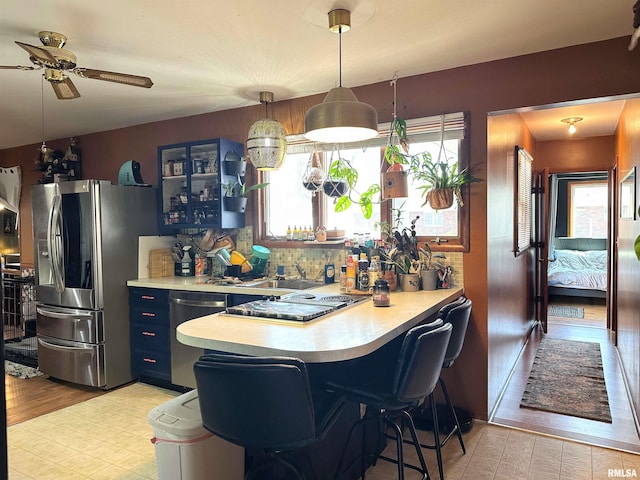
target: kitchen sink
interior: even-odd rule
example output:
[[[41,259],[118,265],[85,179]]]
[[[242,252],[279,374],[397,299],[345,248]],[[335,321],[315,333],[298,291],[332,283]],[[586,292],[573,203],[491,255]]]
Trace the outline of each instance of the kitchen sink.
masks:
[[[238,286],[245,287],[257,288],[276,289],[303,290],[319,287],[324,284],[315,280],[297,279],[261,279],[255,281],[244,283]]]

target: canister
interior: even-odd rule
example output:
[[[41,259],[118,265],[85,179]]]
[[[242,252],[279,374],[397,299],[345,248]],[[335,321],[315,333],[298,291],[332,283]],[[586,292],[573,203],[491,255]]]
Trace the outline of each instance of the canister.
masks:
[[[390,291],[389,284],[386,280],[382,279],[377,279],[373,287],[372,299],[375,306],[390,306]]]

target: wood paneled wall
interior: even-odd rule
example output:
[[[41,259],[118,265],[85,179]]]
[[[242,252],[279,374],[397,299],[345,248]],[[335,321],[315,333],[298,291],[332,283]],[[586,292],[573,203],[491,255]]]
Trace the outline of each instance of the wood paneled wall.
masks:
[[[616,153],[618,157],[617,173],[619,182],[632,167],[636,166],[636,220],[619,219],[617,243],[618,252],[617,257],[617,336],[619,353],[636,412],[640,412],[640,302],[638,292],[640,281],[640,263],[634,253],[634,241],[640,233],[640,216],[637,211],[640,197],[638,189],[640,170],[640,100],[626,101],[616,137]]]
[[[467,110],[470,114],[470,140],[471,162],[475,175],[486,181],[472,184],[467,200],[470,210],[470,251],[464,255],[465,292],[473,301],[472,320],[461,357],[448,375],[455,378],[449,385],[456,403],[470,410],[476,418],[486,419],[491,404],[518,347],[523,326],[528,324],[525,257],[508,259],[511,247],[499,226],[493,224],[493,217],[500,216],[504,206],[495,202],[507,195],[507,188],[502,184],[504,153],[497,154],[495,166],[487,162],[488,139],[487,114],[517,108],[640,92],[640,50],[627,51],[628,37],[617,39],[398,79],[398,104],[405,107],[398,112],[404,119]],[[116,182],[119,166],[129,159],[141,162],[143,180],[157,185],[156,149],[158,145],[208,138],[222,137],[244,142],[250,125],[262,116],[260,105],[252,107],[188,117],[80,136],[84,178],[104,178]],[[30,187],[37,179],[37,174],[32,170],[38,144],[0,151],[0,166],[22,165],[24,180],[21,208],[21,247],[24,262],[33,261],[33,247],[31,238]],[[274,117],[283,124],[288,133],[301,133],[304,115],[308,108],[322,101],[324,94],[274,103]],[[372,105],[379,113],[380,122],[391,121],[392,89],[386,81],[353,89],[358,99]],[[506,136],[498,144],[506,151],[510,143],[528,140],[524,134],[500,133],[492,129],[492,134]],[[489,271],[497,266],[508,274],[506,278]],[[65,148],[68,138],[47,144]],[[518,288],[506,283],[507,278],[517,279]],[[513,329],[507,324],[510,317],[516,323]]]

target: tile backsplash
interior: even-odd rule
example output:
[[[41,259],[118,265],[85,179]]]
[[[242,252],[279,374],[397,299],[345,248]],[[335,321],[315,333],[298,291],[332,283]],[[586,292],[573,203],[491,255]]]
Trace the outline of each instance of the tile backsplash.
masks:
[[[306,271],[308,279],[322,279],[324,275],[324,266],[328,263],[334,264],[338,273],[341,265],[345,264],[345,250],[332,248],[270,248],[270,260],[269,275],[274,276],[278,265],[284,266],[286,276],[297,277],[298,273],[294,265],[297,261]],[[459,252],[444,252],[446,258],[436,260],[443,265],[452,267],[452,284],[458,286],[464,286],[463,254]],[[246,227],[237,230],[236,247],[243,254],[249,255],[253,244],[253,232],[252,227]]]

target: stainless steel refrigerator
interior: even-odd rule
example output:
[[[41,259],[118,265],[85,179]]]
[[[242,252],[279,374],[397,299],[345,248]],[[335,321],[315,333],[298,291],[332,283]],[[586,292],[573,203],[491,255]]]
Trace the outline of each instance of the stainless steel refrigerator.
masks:
[[[137,277],[138,235],[154,235],[157,231],[156,189],[148,187],[114,185],[107,181],[85,180],[32,186],[32,201],[36,278],[36,323],[38,346],[38,363],[40,370],[52,377],[80,384],[109,389],[131,381],[128,296],[126,281]]]

